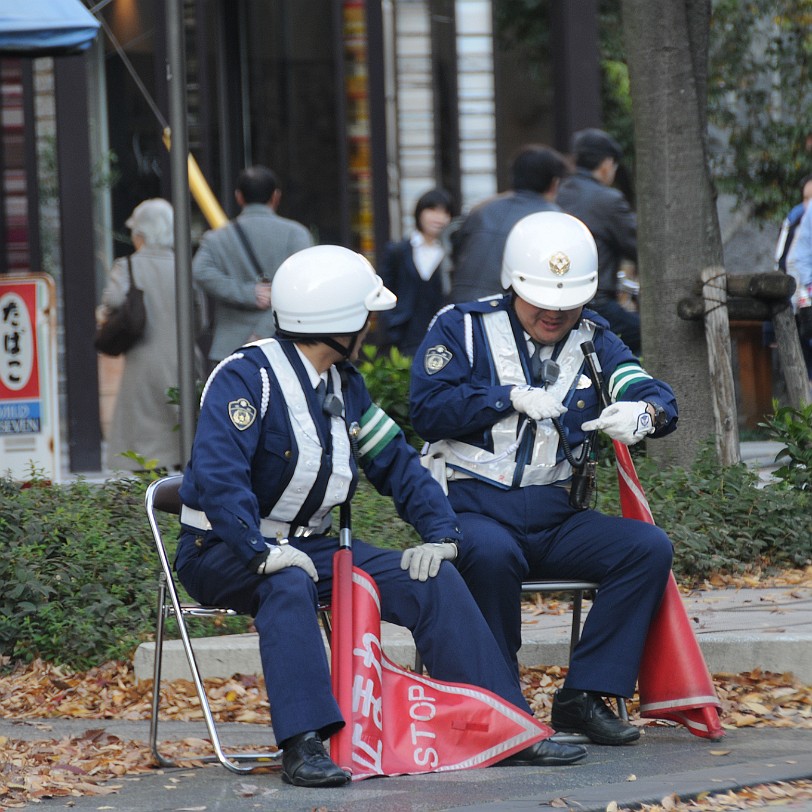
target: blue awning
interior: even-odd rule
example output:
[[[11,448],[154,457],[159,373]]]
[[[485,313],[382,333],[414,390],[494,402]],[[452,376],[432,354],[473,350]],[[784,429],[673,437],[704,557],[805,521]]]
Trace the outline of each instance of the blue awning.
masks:
[[[99,23],[80,0],[0,0],[0,56],[54,56],[80,52],[89,48],[98,31]]]

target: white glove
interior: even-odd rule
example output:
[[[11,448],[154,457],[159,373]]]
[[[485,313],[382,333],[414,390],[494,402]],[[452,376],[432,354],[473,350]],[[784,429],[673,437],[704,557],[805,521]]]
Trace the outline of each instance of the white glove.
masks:
[[[401,569],[408,569],[410,577],[414,580],[425,581],[430,577],[437,576],[442,560],[454,560],[457,556],[457,548],[456,543],[450,542],[427,543],[407,549],[403,553],[401,561]]]
[[[308,555],[287,543],[277,545],[267,544],[268,550],[266,557],[258,567],[256,573],[262,575],[269,575],[284,568],[294,566],[302,568],[314,581],[318,581],[318,575],[314,563]]]
[[[641,401],[634,402],[620,401],[605,408],[597,419],[584,422],[581,427],[583,431],[589,431],[597,429],[604,431],[608,436],[626,445],[633,445],[655,430],[652,418],[647,409],[648,403]]]
[[[555,396],[546,390],[538,387],[521,386],[512,388],[510,395],[512,405],[516,411],[525,414],[532,419],[539,420],[560,416],[568,410]]]

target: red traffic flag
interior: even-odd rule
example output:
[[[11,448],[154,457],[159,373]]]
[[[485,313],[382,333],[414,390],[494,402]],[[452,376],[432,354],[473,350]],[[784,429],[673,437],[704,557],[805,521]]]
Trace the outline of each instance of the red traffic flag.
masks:
[[[375,776],[428,773],[489,766],[552,734],[553,730],[490,691],[466,684],[444,682],[405,670],[388,659],[381,649],[380,616],[380,596],[373,578],[353,566],[347,579],[347,559],[352,559],[350,550],[339,550],[334,558],[332,665],[333,689],[346,724],[330,741],[331,758],[357,780]],[[351,639],[344,637],[351,627]]]
[[[717,713],[721,707],[701,651],[691,626],[674,577],[671,572],[659,609],[649,628],[643,653],[638,679],[638,689],[641,717],[672,720],[683,725],[696,736],[717,740],[725,736]],[[622,516],[655,524],[653,516],[635,470],[628,447],[614,440]]]

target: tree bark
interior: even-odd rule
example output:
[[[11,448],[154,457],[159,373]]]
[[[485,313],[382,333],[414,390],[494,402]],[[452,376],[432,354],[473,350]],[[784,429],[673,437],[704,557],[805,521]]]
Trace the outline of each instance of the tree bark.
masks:
[[[775,332],[781,367],[787,392],[787,399],[790,405],[798,409],[809,403],[809,388],[807,372],[794,315],[791,307],[787,305],[776,309],[772,317]]]
[[[733,321],[763,321],[771,319],[773,311],[769,303],[758,299],[746,299],[732,298],[727,300],[728,320]],[[678,305],[678,313],[681,318],[687,320],[699,320],[705,317],[705,303],[701,297],[681,299]]]
[[[732,371],[731,346],[727,306],[727,297],[724,267],[711,267],[702,270],[703,294],[705,309],[705,328],[710,376],[717,454],[723,465],[733,465],[741,462],[734,381]]]
[[[694,461],[699,448],[713,433],[711,382],[703,325],[679,319],[677,302],[691,294],[692,284],[703,268],[722,265],[722,244],[706,150],[706,107],[707,51],[710,0],[622,0],[624,32],[632,92],[636,151],[636,177],[639,223],[638,261],[641,284],[641,312],[644,366],[653,374],[673,385],[680,409],[679,430],[672,436],[648,444],[648,452],[658,460],[688,466]]]

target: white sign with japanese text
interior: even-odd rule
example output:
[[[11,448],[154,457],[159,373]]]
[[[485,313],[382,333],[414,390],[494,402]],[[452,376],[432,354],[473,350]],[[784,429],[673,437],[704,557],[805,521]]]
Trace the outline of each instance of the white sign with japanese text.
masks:
[[[12,276],[0,277],[0,474],[19,480],[30,480],[32,475],[58,481],[60,474],[60,440],[57,377],[56,318],[56,294],[54,280],[45,273],[18,277]]]

